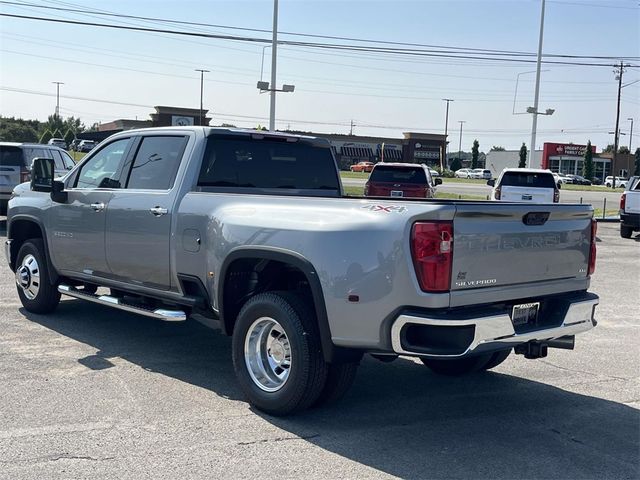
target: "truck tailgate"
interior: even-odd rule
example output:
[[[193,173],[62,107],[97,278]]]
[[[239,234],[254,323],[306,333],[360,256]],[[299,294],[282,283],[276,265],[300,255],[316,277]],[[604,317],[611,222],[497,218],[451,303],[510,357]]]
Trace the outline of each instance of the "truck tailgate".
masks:
[[[501,193],[501,200],[508,202],[519,202],[542,203],[553,203],[554,191],[552,188],[541,188],[509,186],[503,186]]]
[[[640,185],[640,181],[634,190],[630,190],[625,193],[625,204],[624,213],[640,214],[640,191],[639,187]]]
[[[493,201],[491,209],[481,204],[457,205],[453,229],[454,234],[451,291],[495,287],[505,287],[570,278],[585,278],[587,274],[590,251],[592,208],[587,205],[569,205],[549,204],[529,205],[501,204]]]

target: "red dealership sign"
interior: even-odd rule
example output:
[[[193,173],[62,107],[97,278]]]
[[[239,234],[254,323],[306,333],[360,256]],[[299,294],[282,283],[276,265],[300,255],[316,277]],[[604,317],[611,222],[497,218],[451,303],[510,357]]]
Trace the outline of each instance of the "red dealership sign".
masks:
[[[583,157],[586,151],[586,145],[569,144],[551,143],[544,143],[543,148],[543,153],[542,157],[541,168],[545,169],[549,168],[549,158],[552,156],[574,156]],[[596,146],[592,145],[592,151],[594,154],[596,150]]]

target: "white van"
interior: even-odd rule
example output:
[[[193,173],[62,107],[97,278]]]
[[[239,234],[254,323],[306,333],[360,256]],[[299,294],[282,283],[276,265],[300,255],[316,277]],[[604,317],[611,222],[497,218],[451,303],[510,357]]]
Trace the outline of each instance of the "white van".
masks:
[[[516,202],[547,203],[559,203],[559,192],[552,172],[548,170],[524,168],[508,168],[503,170],[497,180],[489,180],[487,184],[494,187],[491,194],[491,200],[497,201]]]

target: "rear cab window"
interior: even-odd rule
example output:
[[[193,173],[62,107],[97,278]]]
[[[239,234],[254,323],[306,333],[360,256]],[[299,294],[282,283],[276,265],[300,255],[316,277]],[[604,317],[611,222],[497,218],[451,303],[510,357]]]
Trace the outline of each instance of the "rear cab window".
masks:
[[[382,165],[378,164],[373,170],[369,180],[370,182],[391,183],[427,184],[428,182],[424,169],[420,166],[412,167],[402,167],[387,165]]]
[[[280,139],[212,136],[209,138],[198,180],[198,190],[204,191],[266,193],[289,194],[299,194],[315,196],[339,196],[341,190],[335,161],[329,147],[320,146],[298,139],[291,141],[287,138]]]
[[[534,172],[515,172],[513,171],[504,173],[500,182],[500,186],[528,187],[541,188],[548,188],[555,189],[556,185],[552,173]]]

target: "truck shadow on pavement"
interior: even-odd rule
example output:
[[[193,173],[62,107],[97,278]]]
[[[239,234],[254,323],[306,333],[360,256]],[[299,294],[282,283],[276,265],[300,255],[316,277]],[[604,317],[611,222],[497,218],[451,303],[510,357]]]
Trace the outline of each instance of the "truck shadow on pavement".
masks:
[[[284,448],[295,454],[297,442],[305,442],[371,468],[375,471],[406,478],[637,478],[640,468],[640,411],[624,404],[570,392],[554,386],[496,372],[461,378],[438,377],[418,363],[404,358],[387,365],[365,356],[353,388],[341,402],[286,418],[277,418],[254,412],[284,431],[280,436],[256,440],[256,444],[279,451]],[[197,323],[169,324],[72,300],[64,300],[55,315],[41,316],[21,311],[28,319],[75,340],[91,345],[100,351],[97,355],[77,360],[88,368],[97,369],[112,368],[109,358],[120,357],[141,367],[209,390],[229,399],[242,399],[232,369],[230,339]],[[568,374],[574,389],[580,389],[580,383],[598,383],[589,375]],[[608,379],[599,380],[603,389],[611,388]],[[519,357],[505,363],[524,361]]]

